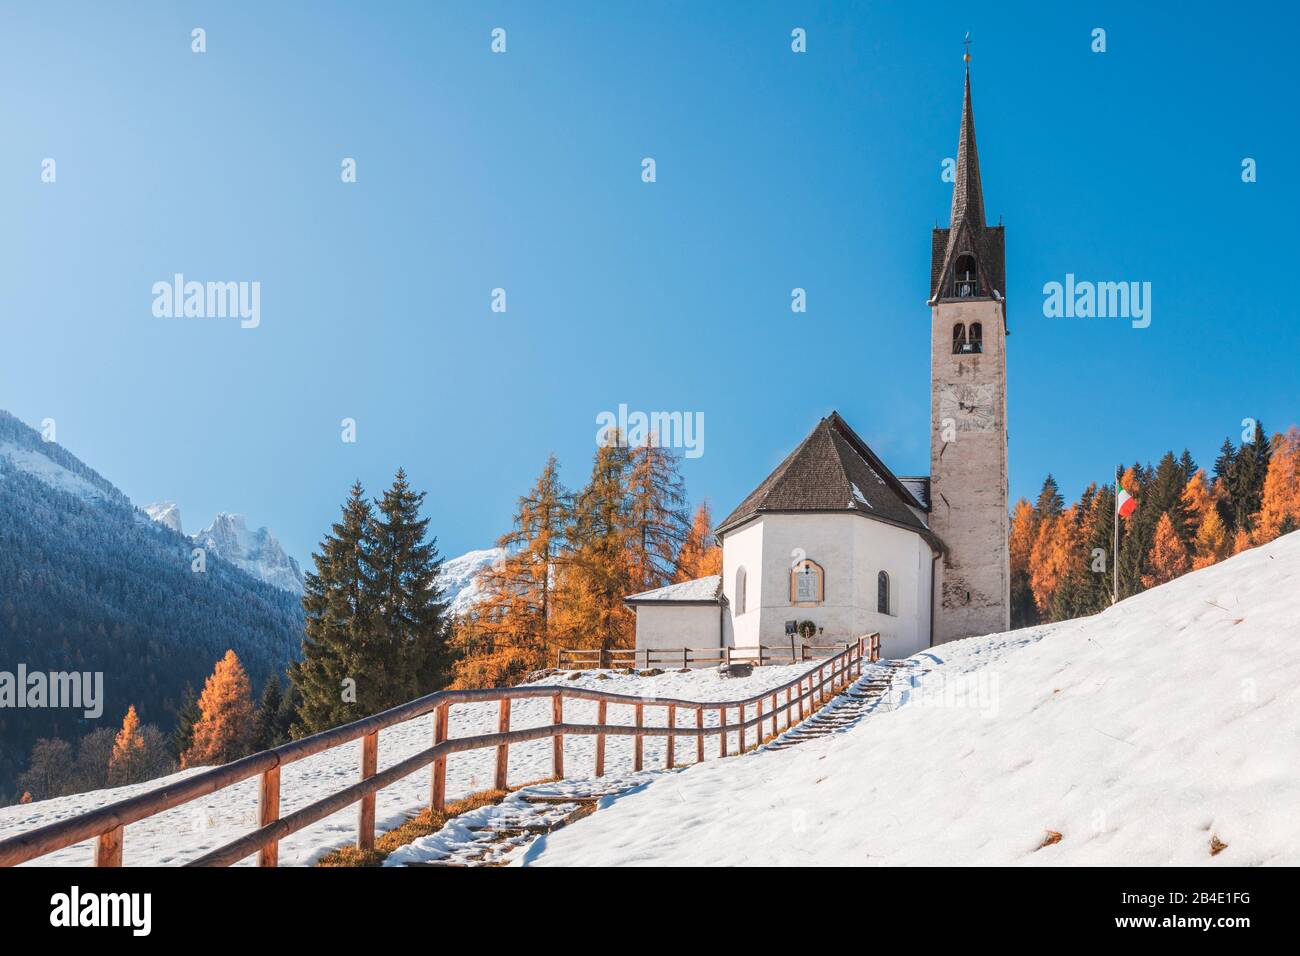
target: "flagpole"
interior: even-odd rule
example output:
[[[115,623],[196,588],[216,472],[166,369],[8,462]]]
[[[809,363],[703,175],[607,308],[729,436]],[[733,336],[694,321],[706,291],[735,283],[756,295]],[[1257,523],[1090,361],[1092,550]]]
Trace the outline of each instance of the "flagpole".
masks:
[[[1112,604],[1117,603],[1118,599],[1118,580],[1119,536],[1118,532],[1119,524],[1119,494],[1121,475],[1117,465],[1114,492],[1113,535],[1112,568],[1113,574]]]

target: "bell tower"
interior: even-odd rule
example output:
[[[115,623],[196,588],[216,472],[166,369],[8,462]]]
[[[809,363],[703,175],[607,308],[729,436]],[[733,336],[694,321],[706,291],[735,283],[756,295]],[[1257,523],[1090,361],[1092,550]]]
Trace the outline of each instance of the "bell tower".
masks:
[[[986,225],[972,107],[969,60],[967,52],[964,97],[949,228],[933,231],[931,274],[932,352],[930,525],[945,547],[936,571],[934,593],[934,643],[1007,630],[1010,620],[1005,346],[1006,342],[1004,227]]]

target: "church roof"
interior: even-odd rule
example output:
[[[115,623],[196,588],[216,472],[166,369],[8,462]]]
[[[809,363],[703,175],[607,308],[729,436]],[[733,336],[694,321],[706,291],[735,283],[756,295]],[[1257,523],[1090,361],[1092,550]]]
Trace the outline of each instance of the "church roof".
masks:
[[[921,506],[916,497],[884,464],[835,411],[822,419],[804,440],[715,530],[719,537],[760,513],[801,512],[840,512],[855,513],[921,533],[935,548],[939,547],[938,540],[910,508]]]
[[[669,585],[657,589],[628,596],[623,600],[630,604],[653,603],[704,604],[718,604],[722,598],[721,575],[713,575]]]

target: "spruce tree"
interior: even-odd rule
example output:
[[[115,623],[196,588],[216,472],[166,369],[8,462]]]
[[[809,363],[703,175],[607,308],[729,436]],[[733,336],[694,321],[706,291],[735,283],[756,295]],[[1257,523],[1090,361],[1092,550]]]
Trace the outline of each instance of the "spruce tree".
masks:
[[[376,503],[370,547],[362,549],[374,595],[371,629],[356,656],[358,700],[366,716],[434,691],[446,685],[451,668],[447,606],[437,580],[441,562],[435,539],[427,536],[429,519],[419,517],[426,493],[414,491],[400,467],[391,486]]]
[[[1086,573],[1082,579],[1078,610],[1079,614],[1092,614],[1103,610],[1111,604],[1114,562],[1118,557],[1114,552],[1115,493],[1112,485],[1102,485],[1091,502],[1088,537],[1085,543]],[[1104,555],[1104,560],[1098,561],[1094,557],[1099,549]]]
[[[1235,473],[1238,453],[1230,438],[1225,438],[1214,466],[1214,473],[1217,484],[1222,493],[1216,503],[1217,510],[1224,525],[1230,535],[1235,531],[1235,510],[1232,499],[1232,494],[1235,483]]]
[[[1184,483],[1190,481],[1199,469],[1192,456],[1190,450],[1185,448],[1179,460],[1179,464],[1184,476]]]
[[[185,752],[189,750],[193,740],[193,727],[201,715],[198,704],[198,697],[192,685],[187,683],[181,705],[177,712],[176,726],[170,740],[170,750],[173,757],[178,761]]]
[[[1049,472],[1045,480],[1034,508],[1034,513],[1039,523],[1048,518],[1060,515],[1064,509],[1064,502],[1057,483]]]
[[[255,713],[252,734],[252,749],[256,752],[269,749],[283,742],[279,737],[278,724],[283,698],[278,677],[273,674],[266,683]]]
[[[358,655],[370,631],[373,608],[373,591],[366,554],[372,535],[373,512],[360,483],[356,482],[343,506],[341,520],[333,524],[313,558],[315,570],[306,572],[303,602],[305,621],[301,660],[290,664],[290,678],[297,697],[297,719],[293,727],[294,737],[306,736],[368,715],[358,706],[349,681],[357,681]]]

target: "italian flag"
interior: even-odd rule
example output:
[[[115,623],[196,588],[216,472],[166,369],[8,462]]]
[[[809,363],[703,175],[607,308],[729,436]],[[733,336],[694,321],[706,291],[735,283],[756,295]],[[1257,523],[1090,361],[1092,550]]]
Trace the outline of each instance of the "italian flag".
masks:
[[[1125,490],[1121,484],[1118,484],[1117,511],[1120,516],[1126,518],[1132,515],[1136,508],[1137,504],[1136,499]]]

